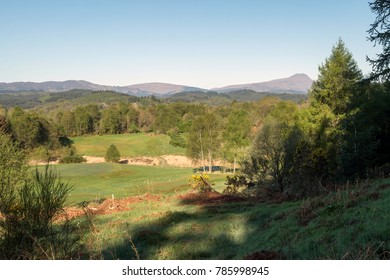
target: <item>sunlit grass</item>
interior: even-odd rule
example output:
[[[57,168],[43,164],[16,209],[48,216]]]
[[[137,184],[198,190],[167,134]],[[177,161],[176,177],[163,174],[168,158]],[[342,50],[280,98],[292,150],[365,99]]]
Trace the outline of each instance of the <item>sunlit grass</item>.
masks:
[[[107,150],[110,145],[113,144],[117,147],[122,157],[130,157],[147,156],[154,157],[164,155],[185,155],[185,149],[183,148],[173,146],[169,144],[170,138],[168,135],[158,134],[134,133],[136,134],[124,134],[108,135],[96,136],[76,137],[72,138],[78,154],[90,156],[104,157]]]

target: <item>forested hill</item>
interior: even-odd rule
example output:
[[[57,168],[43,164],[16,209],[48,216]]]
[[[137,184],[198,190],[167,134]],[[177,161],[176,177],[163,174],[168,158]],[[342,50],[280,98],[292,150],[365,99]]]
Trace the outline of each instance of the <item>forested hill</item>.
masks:
[[[0,105],[7,108],[16,106],[27,109],[45,106],[57,105],[61,104],[67,107],[73,107],[81,105],[85,105],[99,103],[104,103],[108,104],[120,102],[136,102],[140,99],[134,96],[110,91],[95,91],[79,89],[75,89],[73,90],[58,92],[23,91],[21,92],[7,92],[0,94]]]
[[[147,102],[151,98],[158,99],[162,102],[184,102],[189,103],[193,102],[216,106],[227,105],[233,101],[246,102],[256,101],[269,96],[277,97],[283,100],[289,100],[298,103],[306,99],[307,95],[301,94],[258,92],[250,90],[240,90],[223,93],[199,91],[181,92],[170,95],[164,98],[158,97],[138,97],[126,94],[110,91],[95,91],[80,89],[68,90],[70,91],[52,92],[31,91],[11,92],[4,92],[0,94],[0,106],[8,108],[17,106],[26,109],[39,108],[52,109],[57,107],[68,108],[73,108],[80,105],[96,104],[102,103],[109,104],[122,102],[126,103],[130,103],[142,101],[143,103]]]
[[[251,90],[247,90],[243,89],[224,93],[220,93],[212,91],[204,92],[199,91],[185,92],[176,93],[169,96],[165,99],[172,101],[195,102],[202,103],[210,105],[227,105],[233,101],[247,102],[256,101],[266,97],[277,97],[283,100],[289,100],[298,103],[306,99],[308,95],[304,94],[278,93],[264,92],[258,92]]]

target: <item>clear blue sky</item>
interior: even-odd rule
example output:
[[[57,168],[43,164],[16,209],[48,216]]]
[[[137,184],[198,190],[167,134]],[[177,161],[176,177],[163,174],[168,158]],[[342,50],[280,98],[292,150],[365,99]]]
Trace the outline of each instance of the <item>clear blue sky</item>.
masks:
[[[366,55],[373,56],[375,52],[372,43],[367,41],[367,30],[374,19],[366,0],[328,0],[324,1],[302,0],[252,0],[60,0],[0,0],[0,82],[62,80],[75,79],[110,85],[125,85],[155,81],[189,85],[207,88],[240,83],[256,82],[285,77],[298,73],[305,73],[315,80],[318,73],[318,67],[330,53],[332,46],[341,36],[365,74],[372,69],[365,60]]]

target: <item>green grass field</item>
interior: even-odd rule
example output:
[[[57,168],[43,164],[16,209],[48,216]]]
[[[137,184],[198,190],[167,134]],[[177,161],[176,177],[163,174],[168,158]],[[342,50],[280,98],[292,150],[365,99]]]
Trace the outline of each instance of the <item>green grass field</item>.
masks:
[[[185,155],[185,149],[183,148],[175,147],[169,144],[170,138],[168,135],[149,134],[143,133],[138,133],[136,134],[128,134],[106,135],[98,136],[76,137],[72,138],[78,154],[90,156],[104,157],[107,150],[110,145],[113,144],[117,147],[122,157],[128,157],[147,156],[154,157],[164,155]]]
[[[97,164],[67,164],[57,165],[54,167],[60,174],[64,181],[69,181],[70,185],[74,186],[69,202],[74,203],[85,201],[97,200],[105,198],[111,198],[112,194],[116,198],[121,198],[129,196],[142,195],[146,193],[157,194],[172,194],[178,191],[189,190],[188,180],[192,173],[192,168],[161,167],[155,166],[138,166],[122,164],[106,163],[99,163]],[[211,178],[217,190],[223,189],[225,175],[221,174],[213,174]],[[38,169],[43,170],[42,166]]]

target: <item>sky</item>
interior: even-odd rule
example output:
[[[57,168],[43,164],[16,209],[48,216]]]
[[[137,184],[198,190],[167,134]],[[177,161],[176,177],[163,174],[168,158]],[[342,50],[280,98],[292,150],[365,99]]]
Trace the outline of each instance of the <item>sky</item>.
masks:
[[[365,75],[371,71],[371,66],[366,61],[366,56],[374,57],[380,50],[374,48],[373,43],[367,40],[367,31],[375,18],[366,0],[328,0],[324,1],[302,0],[153,0],[0,0],[0,82],[31,81],[35,82],[73,80],[85,80],[100,84],[121,86],[149,82],[163,82],[208,88],[236,84],[260,82],[290,76],[297,73],[305,73],[313,79],[317,79],[318,67],[330,54],[333,45],[341,37]]]

